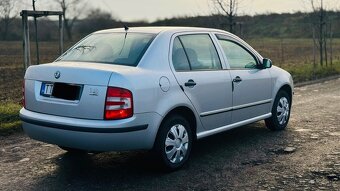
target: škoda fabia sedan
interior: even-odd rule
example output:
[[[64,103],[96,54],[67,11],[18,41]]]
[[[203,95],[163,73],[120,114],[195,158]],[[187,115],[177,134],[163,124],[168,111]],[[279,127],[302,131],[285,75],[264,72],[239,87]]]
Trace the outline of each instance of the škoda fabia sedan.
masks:
[[[24,106],[20,112],[24,130],[31,138],[56,145],[70,152],[83,151],[153,150],[160,161],[169,170],[178,169],[187,161],[194,142],[205,137],[261,120],[265,120],[266,126],[272,130],[284,130],[288,123],[292,104],[293,84],[291,74],[273,65],[270,60],[262,57],[258,52],[238,37],[222,30],[184,27],[144,27],[142,28],[125,28],[99,31],[89,35],[72,47],[52,63],[32,66],[26,70],[24,86]]]

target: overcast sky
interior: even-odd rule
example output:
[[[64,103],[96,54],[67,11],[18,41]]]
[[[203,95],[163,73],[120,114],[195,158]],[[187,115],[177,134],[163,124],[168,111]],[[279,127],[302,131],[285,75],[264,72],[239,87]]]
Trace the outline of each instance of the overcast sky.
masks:
[[[212,13],[215,7],[211,4],[211,0],[89,0],[88,3],[89,4],[88,8],[100,8],[113,14],[116,18],[127,21],[141,20],[154,21],[158,19],[169,18],[176,16],[187,16],[208,15]],[[306,11],[310,10],[310,4],[306,3],[310,0],[240,0],[241,3],[238,11],[240,15],[248,14],[252,15],[266,13],[278,13],[287,12]],[[340,0],[324,0],[327,7],[331,9],[335,7],[339,8]],[[52,3],[52,0],[37,0],[37,7],[41,9],[52,7],[51,6],[47,7],[41,4],[48,4],[47,1]],[[30,5],[31,0],[26,0],[26,6]],[[314,0],[319,1],[321,0]]]

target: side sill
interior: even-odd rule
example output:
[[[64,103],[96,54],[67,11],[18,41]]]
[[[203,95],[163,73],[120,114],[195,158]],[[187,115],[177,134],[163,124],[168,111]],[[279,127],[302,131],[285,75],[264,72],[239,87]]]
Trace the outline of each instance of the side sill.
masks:
[[[268,118],[272,116],[272,113],[269,113],[253,118],[242,121],[232,124],[224,126],[214,129],[198,133],[197,135],[197,139],[199,139],[212,135],[226,131],[231,129],[245,125],[251,123]]]

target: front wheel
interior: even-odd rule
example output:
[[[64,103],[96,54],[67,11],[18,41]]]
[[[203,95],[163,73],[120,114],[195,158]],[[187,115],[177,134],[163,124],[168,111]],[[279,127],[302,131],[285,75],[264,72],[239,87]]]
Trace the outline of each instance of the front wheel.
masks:
[[[162,124],[160,128],[156,139],[155,146],[155,150],[158,158],[159,158],[162,165],[167,170],[172,171],[181,168],[188,159],[191,151],[192,146],[192,142],[193,137],[189,122],[183,117],[178,115],[173,115],[165,120]]]
[[[268,129],[275,131],[280,130],[284,130],[287,126],[289,121],[291,108],[291,101],[290,97],[286,91],[279,91],[274,101],[273,107],[272,110],[272,116],[264,121]]]

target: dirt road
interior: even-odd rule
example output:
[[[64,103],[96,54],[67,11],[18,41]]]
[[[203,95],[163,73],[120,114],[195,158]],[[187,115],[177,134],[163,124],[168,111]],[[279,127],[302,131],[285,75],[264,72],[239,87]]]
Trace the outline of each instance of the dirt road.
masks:
[[[31,140],[22,134],[13,135],[9,137],[0,137],[0,190],[340,190],[340,79],[318,84],[296,88],[295,93],[291,120],[287,130],[280,132],[272,132],[266,129],[263,122],[256,123],[211,137],[198,142],[193,151],[189,163],[181,170],[171,173],[163,173],[158,170],[147,152],[132,152],[92,154],[81,156],[72,156],[59,149],[55,146]]]

